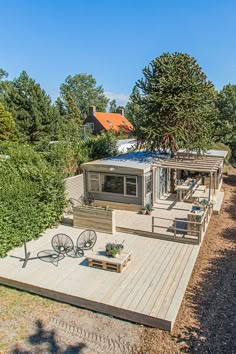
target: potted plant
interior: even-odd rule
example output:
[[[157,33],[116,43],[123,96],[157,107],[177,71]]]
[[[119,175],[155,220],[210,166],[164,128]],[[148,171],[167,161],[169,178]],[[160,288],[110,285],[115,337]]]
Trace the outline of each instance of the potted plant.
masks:
[[[140,211],[141,213],[141,214],[145,215],[147,210],[146,207],[142,207]]]
[[[151,215],[152,211],[154,210],[150,204],[147,204],[146,207],[146,213],[149,215]]]
[[[120,254],[124,247],[123,244],[113,243],[107,243],[105,249],[106,247],[106,255],[112,257],[116,257]]]

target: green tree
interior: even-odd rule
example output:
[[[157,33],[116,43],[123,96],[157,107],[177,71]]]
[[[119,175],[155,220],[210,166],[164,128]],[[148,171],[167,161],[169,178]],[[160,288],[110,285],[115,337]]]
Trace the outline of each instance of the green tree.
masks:
[[[118,154],[117,142],[116,137],[113,131],[109,129],[109,131],[101,133],[101,134],[95,137],[91,137],[86,141],[86,145],[88,149],[88,156],[90,160],[94,160],[108,157],[113,156]]]
[[[146,148],[153,149],[161,149],[170,150],[173,156],[179,147],[198,151],[206,149],[210,145],[212,134],[212,124],[216,115],[216,111],[214,103],[215,93],[212,83],[208,80],[196,60],[187,54],[177,53],[171,54],[165,53],[153,60],[148,66],[143,69],[143,78],[136,83],[140,91],[140,95],[137,102],[140,106],[140,111],[137,118],[139,127],[138,135],[140,140]]]
[[[221,142],[230,146],[232,150],[233,155],[236,155],[236,96],[236,85],[229,84],[224,86],[222,90],[218,93],[216,103],[219,113],[217,119],[215,123],[215,140]]]
[[[117,104],[115,99],[114,99],[110,101],[109,104],[109,112],[112,113],[117,113]]]
[[[6,80],[7,76],[8,78],[8,73],[3,69],[0,68],[0,101],[4,106],[4,93],[8,88],[10,81]]]
[[[3,105],[0,102],[0,141],[2,141],[13,140],[17,138],[16,125],[14,120],[10,112],[6,111]]]
[[[59,112],[54,109],[51,103],[51,99],[41,87],[33,79],[29,77],[27,73],[24,70],[19,77],[8,83],[8,84],[4,89],[4,100],[6,107],[12,114],[15,119],[18,130],[27,142],[33,143],[38,141],[47,135],[51,135],[54,127],[55,121],[57,121]]]
[[[97,107],[97,111],[105,111],[109,100],[105,95],[104,91],[102,86],[97,86],[95,80],[92,75],[84,74],[77,74],[74,76],[68,76],[65,81],[60,88],[60,101],[61,109],[64,114],[70,115],[77,117],[79,115],[82,122],[86,119],[88,115],[89,107],[93,105]]]
[[[129,121],[133,124],[135,128],[139,128],[139,122],[140,122],[139,118],[140,108],[141,110],[140,103],[140,93],[138,88],[137,85],[135,85],[130,96],[126,106],[125,109],[125,115]]]
[[[8,74],[4,69],[0,68],[0,80],[4,79],[2,78],[7,78],[8,76]]]

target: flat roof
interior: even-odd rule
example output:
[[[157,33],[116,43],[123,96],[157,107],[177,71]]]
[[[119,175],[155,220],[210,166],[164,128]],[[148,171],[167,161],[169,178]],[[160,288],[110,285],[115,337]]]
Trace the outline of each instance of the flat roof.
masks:
[[[96,166],[102,168],[114,167],[129,168],[144,171],[150,169],[153,164],[160,167],[182,169],[196,171],[207,171],[212,172],[216,171],[221,163],[223,158],[227,157],[227,151],[221,150],[209,150],[203,155],[195,159],[196,152],[189,152],[183,149],[181,149],[177,152],[189,154],[193,158],[189,159],[185,158],[181,159],[181,157],[177,155],[177,157],[170,159],[169,154],[156,151],[134,151],[121,154],[107,158],[98,160],[92,161],[82,164],[82,167],[86,168],[86,166]]]
[[[143,170],[145,170],[158,162],[167,158],[169,154],[165,154],[155,151],[133,151],[135,152],[130,152],[111,157],[104,159],[92,161],[84,164],[82,166],[86,167],[86,165],[107,166],[112,166],[132,168]]]

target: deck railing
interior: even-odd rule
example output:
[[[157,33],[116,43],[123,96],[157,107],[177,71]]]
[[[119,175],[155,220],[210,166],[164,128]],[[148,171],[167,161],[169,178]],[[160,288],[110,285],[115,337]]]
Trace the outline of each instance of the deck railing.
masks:
[[[175,219],[152,216],[152,234],[159,234],[169,239],[173,239],[177,241],[183,241],[200,244],[202,240],[203,235],[205,234],[206,228],[210,218],[213,207],[211,203],[210,205],[206,207],[201,219],[200,222],[191,221],[175,218]],[[161,220],[169,221],[169,226],[164,226],[157,222]],[[186,228],[177,227],[177,222],[186,224]],[[156,232],[156,228],[165,230],[165,233]],[[190,232],[187,230],[191,228],[187,226],[192,223],[193,227]],[[177,234],[181,232],[181,236]]]

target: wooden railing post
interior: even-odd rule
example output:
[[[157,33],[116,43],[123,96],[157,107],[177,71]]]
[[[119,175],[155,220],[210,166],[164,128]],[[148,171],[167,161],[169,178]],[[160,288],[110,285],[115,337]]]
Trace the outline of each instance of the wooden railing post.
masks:
[[[201,242],[202,236],[202,225],[200,225],[198,236],[198,244],[202,243]]]
[[[154,233],[154,218],[156,217],[152,216],[152,233]]]
[[[176,238],[176,220],[174,220],[174,238]]]

